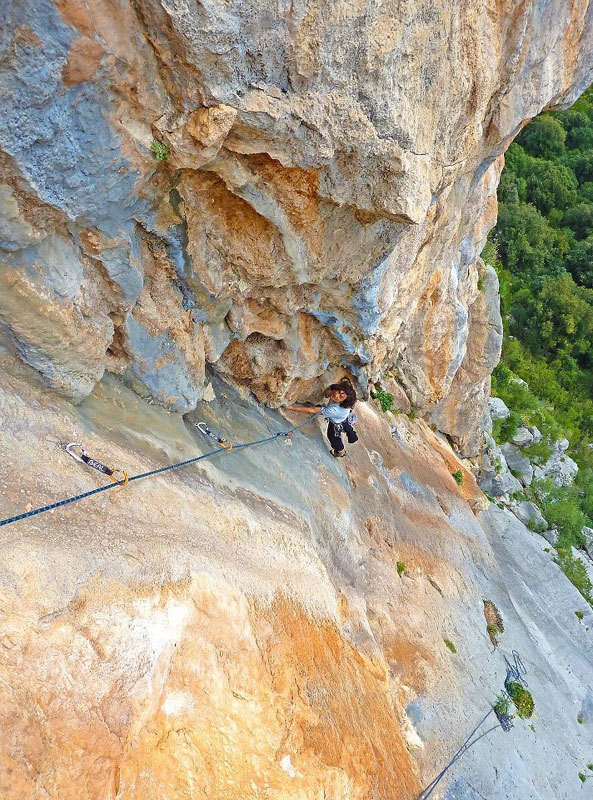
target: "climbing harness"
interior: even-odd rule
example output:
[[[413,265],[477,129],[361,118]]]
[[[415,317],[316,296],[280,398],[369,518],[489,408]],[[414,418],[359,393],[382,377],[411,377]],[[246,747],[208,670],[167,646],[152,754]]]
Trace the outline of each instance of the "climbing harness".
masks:
[[[466,752],[481,739],[500,727],[506,732],[510,731],[513,726],[509,714],[492,707],[476,726],[449,762],[430,784],[418,795],[417,800],[427,800],[446,773],[459,759]],[[512,651],[513,663],[512,665],[505,656],[507,670],[504,684],[505,688],[511,678],[520,680],[525,686],[527,685],[523,677],[527,671],[518,652],[514,650]],[[495,714],[499,723],[478,734],[478,731],[492,713]],[[501,695],[511,701],[507,692],[503,691]]]
[[[76,442],[72,442],[67,444],[59,444],[60,449],[62,449],[78,462],[83,463],[112,478],[114,482],[123,486],[127,485],[129,478],[126,472],[118,468],[112,469],[89,456],[80,443]],[[77,453],[74,448],[78,448],[81,453]]]
[[[296,431],[313,421],[322,412],[317,412],[302,423],[286,431],[282,431],[262,439],[237,445],[225,441],[224,445],[204,424],[199,428],[201,432],[212,437],[220,444],[219,448],[199,456],[130,477],[124,472],[124,478],[117,480],[113,476],[118,470],[112,470],[111,476],[115,483],[103,486],[11,517],[0,521],[0,527],[30,517],[52,510],[113,488],[117,486],[123,486],[128,483],[192,464],[222,452],[235,452],[242,449],[277,440],[282,437],[290,439]],[[108,468],[93,459],[86,460],[72,449],[76,447],[81,447],[80,443],[72,443],[62,447],[71,457],[90,465],[90,461],[95,462],[91,466],[98,464],[101,472]]]

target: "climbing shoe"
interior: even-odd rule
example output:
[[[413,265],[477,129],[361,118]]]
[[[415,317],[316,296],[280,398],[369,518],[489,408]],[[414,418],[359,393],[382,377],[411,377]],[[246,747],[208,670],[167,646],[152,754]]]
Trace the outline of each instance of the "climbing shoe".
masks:
[[[346,456],[346,454],[345,450],[340,451],[336,451],[332,449],[330,451],[332,455],[333,456],[337,458],[342,458]]]

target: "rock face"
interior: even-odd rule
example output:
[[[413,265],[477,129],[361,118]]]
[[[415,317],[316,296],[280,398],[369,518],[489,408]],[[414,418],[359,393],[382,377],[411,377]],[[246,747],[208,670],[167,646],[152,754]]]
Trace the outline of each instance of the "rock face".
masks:
[[[589,699],[593,659],[590,636],[593,613],[542,547],[545,541],[488,503],[450,448],[423,423],[399,415],[390,430],[387,414],[360,403],[357,442],[343,462],[332,459],[315,422],[284,443],[282,438],[250,450],[220,451],[208,460],[133,482],[3,527],[0,560],[0,723],[0,792],[4,800],[42,800],[50,795],[65,800],[175,800],[200,794],[219,800],[285,800],[415,798],[440,770],[500,692],[511,650],[520,651],[536,706],[536,734],[518,719],[510,735],[498,729],[454,767],[450,798],[464,781],[490,799],[572,800],[579,789],[578,767],[590,759]],[[215,446],[191,424],[199,419],[237,443],[284,431],[289,423],[214,380],[216,399],[187,420],[146,403],[112,378],[105,378],[77,408],[43,388],[33,372],[0,350],[0,404],[3,514],[17,514],[38,505],[108,485],[108,478],[69,458],[54,442],[79,439],[93,456],[135,475],[207,453]],[[484,616],[484,598],[493,602],[502,614],[505,632],[494,651]],[[584,707],[588,722],[576,721]]]
[[[565,454],[569,444],[568,440],[563,439],[554,443],[552,454],[545,464],[534,469],[534,477],[541,479],[550,478],[556,487],[572,485],[578,471],[578,466],[575,461]]]
[[[569,104],[590,81],[593,61],[593,8],[586,0],[513,2],[247,2],[33,0],[9,6],[0,35],[0,203],[0,446],[3,518],[109,485],[111,490],[4,527],[0,563],[0,794],[7,800],[170,800],[203,796],[218,800],[413,799],[451,757],[451,739],[489,709],[505,678],[504,654],[492,650],[482,610],[488,598],[504,613],[506,655],[517,648],[527,663],[542,727],[537,737],[524,727],[459,765],[447,796],[572,800],[582,788],[575,765],[590,761],[591,613],[580,596],[519,520],[487,505],[471,474],[429,426],[360,403],[360,439],[343,463],[330,458],[317,423],[267,447],[226,451],[192,466],[115,487],[55,445],[80,440],[94,458],[138,476],[215,448],[192,424],[201,420],[236,444],[281,433],[288,423],[269,407],[294,399],[319,399],[319,388],[348,371],[364,394],[369,383],[389,372],[400,409],[419,408],[470,454],[501,339],[495,277],[477,258],[496,213],[495,193],[504,150],[525,121],[545,107]],[[512,491],[513,476],[506,472],[501,492]]]
[[[476,453],[483,438],[480,426],[490,393],[490,374],[500,358],[503,332],[499,306],[498,279],[493,267],[482,264],[483,271],[480,278],[481,290],[469,310],[468,328],[469,332],[467,347],[463,361],[456,373],[447,396],[435,406],[432,416],[439,427],[446,431],[455,443],[461,455],[472,455]]]
[[[140,394],[178,412],[193,409],[203,395],[206,363],[268,404],[313,396],[321,384],[348,370],[362,390],[389,369],[417,408],[423,409],[468,452],[476,447],[474,420],[486,400],[488,372],[497,355],[494,289],[480,292],[478,256],[496,213],[495,192],[504,150],[525,121],[546,106],[569,104],[590,81],[593,61],[591,10],[586,0],[484,5],[410,2],[313,4],[157,2],[115,4],[98,0],[91,10],[77,0],[37,0],[12,7],[3,33],[0,75],[3,222],[0,316],[3,340],[55,390],[79,403],[106,371],[117,374]]]

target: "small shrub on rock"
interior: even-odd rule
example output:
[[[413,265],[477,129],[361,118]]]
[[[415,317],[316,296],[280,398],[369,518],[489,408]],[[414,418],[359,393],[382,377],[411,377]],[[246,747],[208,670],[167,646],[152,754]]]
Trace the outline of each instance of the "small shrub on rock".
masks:
[[[498,638],[504,631],[504,626],[501,614],[495,604],[489,600],[484,600],[484,615],[487,625],[486,629],[489,637],[495,649],[499,643]]]
[[[573,556],[571,552],[560,548],[558,548],[558,556],[554,559],[566,576],[589,604],[593,607],[593,585],[582,562]]]
[[[393,395],[390,393],[380,389],[375,392],[373,396],[379,403],[383,412],[387,412],[391,410],[393,405],[394,399]]]
[[[523,719],[531,718],[534,710],[534,702],[531,694],[521,683],[509,681],[506,685],[506,690],[516,708],[518,716]]]
[[[154,140],[151,144],[150,149],[156,160],[160,162],[165,160],[169,157],[170,153],[170,148],[165,144],[161,142]]]
[[[495,420],[493,424],[492,436],[498,444],[503,444],[510,441],[516,433],[522,422],[521,416],[516,411],[511,411],[508,418],[499,420]]]
[[[509,700],[504,694],[500,694],[496,699],[493,708],[497,716],[509,716]]]

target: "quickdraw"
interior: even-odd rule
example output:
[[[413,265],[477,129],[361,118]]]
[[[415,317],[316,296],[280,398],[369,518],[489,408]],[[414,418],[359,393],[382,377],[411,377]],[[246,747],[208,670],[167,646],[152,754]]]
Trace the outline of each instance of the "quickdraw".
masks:
[[[195,426],[200,432],[216,441],[222,448],[231,452],[233,447],[233,443],[228,441],[225,439],[218,436],[211,431],[203,421],[198,423],[194,423]]]
[[[112,469],[93,458],[89,456],[80,443],[76,442],[72,442],[67,444],[61,444],[58,446],[79,463],[83,463],[108,476],[116,483],[126,486],[129,479],[128,473],[118,468]],[[77,448],[81,451],[77,453],[73,448]]]

